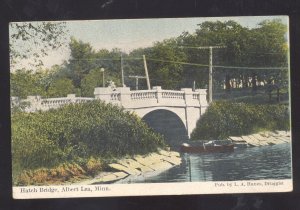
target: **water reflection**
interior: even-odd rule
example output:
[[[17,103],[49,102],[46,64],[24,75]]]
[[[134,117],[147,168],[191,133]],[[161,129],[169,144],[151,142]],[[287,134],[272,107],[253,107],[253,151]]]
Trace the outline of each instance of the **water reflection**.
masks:
[[[145,177],[135,180],[129,182],[140,183],[174,182],[205,181],[222,181],[245,180],[276,179],[286,179],[291,178],[291,173],[290,144],[281,144],[279,145],[258,147],[235,150],[234,152],[230,153],[197,154],[182,154],[182,164],[158,175],[150,177]]]

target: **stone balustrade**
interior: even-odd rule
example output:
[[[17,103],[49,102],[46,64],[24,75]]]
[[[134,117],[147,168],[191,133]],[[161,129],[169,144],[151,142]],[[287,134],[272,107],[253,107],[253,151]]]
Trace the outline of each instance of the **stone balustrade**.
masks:
[[[120,93],[116,92],[117,93],[112,93],[111,96],[111,101],[120,101]]]
[[[157,106],[157,104],[165,105],[167,106],[171,104],[175,106],[177,105],[180,106],[189,105],[194,106],[207,105],[206,94],[206,89],[197,89],[193,91],[189,88],[184,88],[178,91],[174,90],[163,90],[160,86],[156,86],[149,90],[143,90],[131,91],[129,87],[117,88],[113,89],[108,87],[101,87],[95,88],[94,94],[96,99],[102,100],[108,103],[112,103],[121,105],[127,108],[131,108],[136,106],[140,107],[149,105],[149,106],[153,105]]]
[[[28,96],[26,99],[22,100],[16,100],[14,96],[14,101],[18,101],[18,103],[14,103],[13,106],[17,106],[19,103],[23,103],[24,101],[27,105],[25,107],[25,111],[28,112],[33,112],[41,110],[42,111],[46,111],[50,109],[53,109],[58,108],[65,105],[73,103],[81,103],[89,101],[94,100],[94,98],[80,97],[76,97],[75,94],[70,94],[66,96],[68,97],[52,98],[46,98],[44,99],[40,97],[42,96]]]
[[[182,91],[171,91],[167,90],[169,91],[162,91],[162,98],[178,99],[184,99],[184,92]]]
[[[131,96],[131,100],[137,100],[150,99],[157,98],[156,91],[150,90],[151,91],[147,90],[142,90],[140,91],[132,91]]]

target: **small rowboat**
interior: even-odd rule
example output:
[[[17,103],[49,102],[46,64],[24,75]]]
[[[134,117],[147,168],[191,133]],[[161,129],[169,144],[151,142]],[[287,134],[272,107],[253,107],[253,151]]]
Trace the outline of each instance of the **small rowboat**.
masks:
[[[202,141],[198,141],[187,143],[183,143],[181,146],[181,151],[187,153],[205,153],[224,152],[233,152],[234,150],[234,144],[232,144],[232,142],[228,140],[213,140],[206,142]]]

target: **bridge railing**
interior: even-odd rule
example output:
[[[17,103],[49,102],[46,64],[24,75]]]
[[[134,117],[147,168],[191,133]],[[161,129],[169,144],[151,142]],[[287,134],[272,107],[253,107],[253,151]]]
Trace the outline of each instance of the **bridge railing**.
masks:
[[[130,94],[131,101],[132,100],[136,100],[151,99],[156,99],[157,97],[157,91],[153,90],[141,90],[139,91],[132,91]]]
[[[58,98],[42,99],[41,101],[41,105],[44,106],[60,106],[72,103],[81,103],[93,100],[93,98],[86,98],[82,97],[78,97],[74,99],[66,98]]]
[[[156,86],[151,90],[142,90],[132,91],[126,87],[113,89],[109,87],[105,88],[95,88],[95,98],[80,97],[76,97],[75,94],[70,94],[66,97],[56,98],[51,98],[43,99],[39,96],[28,96],[26,100],[20,100],[29,104],[25,109],[25,111],[32,112],[39,110],[48,110],[54,108],[58,108],[65,105],[72,103],[81,103],[97,99],[110,103],[121,105],[125,107],[138,107],[155,106],[159,105],[163,106],[167,106],[171,104],[173,106],[196,106],[207,105],[206,94],[206,90],[200,89],[193,91],[189,88],[184,88],[180,90],[163,90],[160,86]],[[12,102],[12,107],[18,100],[14,99]]]
[[[111,92],[110,99],[112,101],[120,101],[121,97],[121,94],[118,92],[113,92],[112,94]]]
[[[185,95],[184,91],[176,91],[166,90],[162,90],[162,98],[177,99],[184,99],[184,93]]]
[[[206,89],[198,89],[194,91],[190,88],[184,88],[180,90],[163,90],[160,86],[156,86],[149,90],[136,90],[132,91],[127,87],[111,89],[110,87],[104,88],[100,87],[95,89],[94,93],[96,98],[104,101],[108,103],[120,104],[124,106],[134,106],[134,107],[151,105],[159,103],[162,105],[168,105],[169,104],[181,106],[186,105],[197,106],[207,104],[206,95]]]
[[[48,99],[41,99],[41,103],[40,101],[41,106],[49,107],[56,106],[60,106],[65,105],[71,103],[71,99],[67,98],[52,98]]]
[[[196,100],[200,100],[200,94],[198,93],[193,93],[192,96],[192,98]]]
[[[153,99],[157,99],[159,98],[159,94],[157,93],[161,93],[161,98],[176,99],[184,99],[184,92],[182,91],[163,90],[162,91],[154,90],[141,90],[139,91],[132,91],[130,95],[132,100],[136,100]]]
[[[20,103],[24,102],[27,104],[24,109],[24,111],[29,112],[34,112],[39,110],[44,111],[51,109],[59,108],[60,107],[68,104],[75,103],[81,103],[89,101],[94,100],[94,98],[82,97],[75,97],[75,94],[70,94],[66,97],[54,98],[46,98],[44,99],[40,97],[42,96],[29,96],[25,99],[23,100],[18,100],[18,103]],[[14,104],[14,106],[17,106],[18,104]]]

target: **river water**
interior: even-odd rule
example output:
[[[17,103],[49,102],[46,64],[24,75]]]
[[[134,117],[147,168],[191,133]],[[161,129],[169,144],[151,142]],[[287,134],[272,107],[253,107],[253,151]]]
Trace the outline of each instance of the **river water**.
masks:
[[[155,176],[145,177],[129,181],[126,183],[151,183],[174,182],[206,181],[217,181],[250,180],[275,179],[287,179],[291,178],[291,161],[290,144],[282,144],[270,146],[255,147],[243,149],[237,149],[233,152],[229,153],[195,154],[182,154],[182,164]]]

